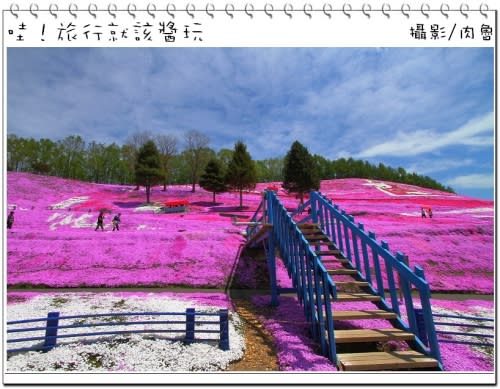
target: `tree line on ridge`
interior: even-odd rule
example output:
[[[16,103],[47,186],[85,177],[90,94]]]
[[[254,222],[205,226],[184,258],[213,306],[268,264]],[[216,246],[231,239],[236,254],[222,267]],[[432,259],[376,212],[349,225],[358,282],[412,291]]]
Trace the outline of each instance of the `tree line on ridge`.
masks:
[[[307,149],[298,142],[294,142],[286,156],[253,161],[244,144],[238,141],[233,150],[224,148],[217,152],[209,147],[210,139],[201,132],[193,130],[185,133],[183,141],[170,134],[153,134],[148,131],[137,132],[128,137],[124,145],[98,143],[93,141],[87,143],[79,136],[72,135],[60,140],[24,138],[13,134],[7,135],[7,167],[8,171],[29,172],[100,183],[139,184],[137,172],[141,148],[148,142],[150,154],[153,146],[157,154],[159,167],[155,171],[155,185],[162,184],[165,191],[168,184],[190,184],[193,192],[197,184],[214,193],[220,193],[230,188],[240,190],[251,188],[257,182],[283,182],[285,188],[300,195],[302,188],[297,182],[313,180],[304,186],[310,186],[303,193],[315,188],[317,181],[325,179],[352,178],[378,179],[403,183],[434,189],[453,192],[451,187],[444,186],[430,177],[407,172],[403,167],[393,168],[380,163],[375,165],[368,162],[351,158],[331,160],[319,155],[311,155]],[[290,161],[290,153],[297,156]]]

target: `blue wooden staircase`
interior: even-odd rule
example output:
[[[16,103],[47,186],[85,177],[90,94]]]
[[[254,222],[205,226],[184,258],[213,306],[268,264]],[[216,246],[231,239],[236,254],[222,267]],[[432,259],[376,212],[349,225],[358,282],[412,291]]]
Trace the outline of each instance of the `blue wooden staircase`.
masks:
[[[246,231],[247,245],[251,247],[262,246],[266,249],[270,278],[272,305],[279,305],[279,294],[292,290],[279,288],[276,281],[276,255],[277,249],[287,269],[295,292],[310,325],[312,336],[319,342],[322,352],[341,370],[443,370],[430,304],[430,289],[420,266],[410,270],[402,253],[392,254],[386,242],[377,243],[374,232],[366,233],[361,223],[355,224],[353,217],[348,215],[320,193],[312,192],[309,200],[293,213],[289,213],[272,190],[266,192]],[[383,350],[388,341],[405,341],[408,347],[403,351]],[[374,319],[385,320],[393,326],[389,328],[374,328],[365,324]],[[310,209],[310,214],[301,220],[297,220],[305,209]],[[349,310],[338,306],[343,302],[349,302]],[[382,351],[377,350],[374,344],[378,344]],[[366,308],[370,302],[374,308]]]

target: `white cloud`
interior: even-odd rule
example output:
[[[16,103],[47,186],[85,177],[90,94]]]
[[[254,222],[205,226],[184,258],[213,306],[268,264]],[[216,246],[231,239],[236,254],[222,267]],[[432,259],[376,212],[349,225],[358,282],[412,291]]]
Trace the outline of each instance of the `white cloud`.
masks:
[[[484,189],[493,188],[494,179],[492,174],[471,174],[469,175],[458,176],[448,180],[446,183],[452,187],[463,188],[467,188]]]
[[[446,133],[440,133],[434,130],[420,130],[413,132],[398,132],[392,140],[375,145],[364,150],[357,155],[361,158],[379,156],[414,156],[438,150],[448,146],[458,145],[475,146],[493,146],[493,125],[494,121],[493,112],[490,112],[482,116],[472,119],[457,129]]]

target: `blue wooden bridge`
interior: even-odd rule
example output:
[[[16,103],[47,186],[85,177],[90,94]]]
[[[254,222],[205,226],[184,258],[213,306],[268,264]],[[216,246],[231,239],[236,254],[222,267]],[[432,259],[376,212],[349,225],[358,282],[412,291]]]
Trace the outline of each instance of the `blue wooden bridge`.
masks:
[[[443,370],[430,301],[430,289],[422,268],[415,266],[412,271],[402,253],[392,254],[386,241],[378,242],[374,233],[365,231],[363,224],[357,222],[319,192],[312,192],[309,200],[292,213],[287,210],[273,191],[266,191],[262,201],[249,224],[246,234],[248,247],[263,247],[267,255],[273,306],[279,304],[279,294],[295,292],[302,307],[313,337],[318,341],[322,352],[341,370]],[[293,288],[284,289],[277,286],[276,277],[276,254],[278,250],[292,281]],[[378,328],[366,324],[375,319],[382,319],[390,327]],[[406,345],[403,351],[391,351],[390,340]],[[342,302],[349,302],[349,309],[342,308]],[[306,210],[307,217],[300,219],[301,214]]]

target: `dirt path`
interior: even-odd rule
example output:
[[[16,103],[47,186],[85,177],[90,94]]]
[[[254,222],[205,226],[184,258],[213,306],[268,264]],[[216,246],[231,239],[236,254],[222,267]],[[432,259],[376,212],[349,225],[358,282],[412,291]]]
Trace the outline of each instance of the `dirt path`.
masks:
[[[239,314],[243,322],[244,334],[246,348],[244,356],[242,360],[231,363],[227,370],[230,371],[275,371],[279,369],[276,352],[273,346],[273,338],[264,327],[257,318],[258,313],[255,306],[249,300],[240,298],[232,299],[235,311]]]

